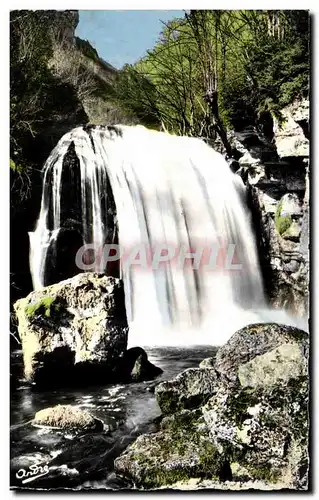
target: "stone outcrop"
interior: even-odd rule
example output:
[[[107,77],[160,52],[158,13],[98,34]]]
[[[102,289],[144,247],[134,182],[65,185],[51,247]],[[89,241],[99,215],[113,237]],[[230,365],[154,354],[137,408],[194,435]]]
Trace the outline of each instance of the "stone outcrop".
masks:
[[[266,290],[271,304],[275,307],[287,309],[299,316],[307,316],[309,296],[309,127],[309,100],[302,100],[282,109],[280,121],[268,112],[267,124],[261,122],[254,126],[248,126],[243,130],[230,134],[233,144],[243,154],[238,161],[239,168],[237,171],[247,186],[248,200],[252,210],[254,223]]]
[[[297,489],[304,489],[307,485],[308,455],[307,443],[308,427],[308,410],[307,405],[308,391],[307,378],[302,376],[291,377],[288,383],[283,384],[281,379],[274,376],[272,385],[263,387],[261,379],[258,388],[244,387],[232,393],[225,392],[223,388],[202,409],[203,416],[209,428],[212,441],[221,455],[229,457],[229,462],[232,479],[236,481],[255,480],[266,480],[269,484],[280,482],[285,484],[286,488]]]
[[[293,103],[282,110],[281,115],[281,124],[276,118],[274,121],[274,129],[275,143],[278,155],[281,158],[298,157],[309,157],[309,101],[304,99],[303,101]]]
[[[115,471],[131,481],[139,488],[158,488],[193,489],[192,483],[216,489],[236,490],[249,488],[306,490],[308,486],[308,360],[309,334],[290,326],[271,324],[258,324],[249,326],[235,333],[225,345],[218,350],[213,368],[201,368],[184,371],[172,381],[159,384],[156,388],[155,395],[164,415],[157,432],[140,436],[115,461]]]
[[[122,283],[119,279],[91,273],[81,273],[75,277],[30,293],[27,297],[16,302],[15,309],[18,321],[18,329],[22,345],[25,377],[29,381],[41,385],[57,385],[92,380],[96,382],[110,379],[114,376],[127,346],[127,324]]]

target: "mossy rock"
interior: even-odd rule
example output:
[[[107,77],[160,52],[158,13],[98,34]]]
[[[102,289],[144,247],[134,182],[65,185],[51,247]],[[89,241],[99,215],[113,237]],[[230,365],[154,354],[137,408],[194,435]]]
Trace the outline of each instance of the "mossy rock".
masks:
[[[201,361],[199,365],[199,368],[214,368],[215,361],[216,357],[216,353],[215,352],[214,356],[206,358]]]
[[[73,278],[31,292],[27,297],[17,301],[14,306],[18,322],[18,329],[23,351],[24,373],[27,380],[37,385],[52,387],[70,384],[73,385],[113,381],[127,346],[127,322],[125,308],[123,284],[120,280],[95,273],[81,273]]]
[[[164,419],[161,424],[161,430],[157,433],[141,436],[119,457],[115,461],[115,469],[117,473],[122,474],[133,480],[135,485],[140,488],[159,488],[171,485],[179,481],[186,481],[193,477],[212,479],[219,479],[223,468],[223,459],[211,441],[204,420],[199,412],[186,410],[182,413],[170,416]]]
[[[300,238],[301,230],[301,225],[296,222],[297,221],[292,221],[287,230],[285,230],[282,234],[282,238],[286,240],[290,240],[296,242],[298,242]]]
[[[287,343],[280,346],[271,351],[256,357],[247,363],[239,366],[238,371],[238,377],[242,387],[259,387],[272,386],[279,382],[283,383],[287,382],[291,379],[307,375],[308,356],[307,351],[296,344],[289,344]]]

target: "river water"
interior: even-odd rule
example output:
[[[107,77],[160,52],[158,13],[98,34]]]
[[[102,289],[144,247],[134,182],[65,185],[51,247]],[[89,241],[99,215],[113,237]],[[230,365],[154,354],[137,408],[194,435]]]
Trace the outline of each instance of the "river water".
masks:
[[[21,379],[12,389],[11,398],[11,487],[16,488],[49,489],[69,488],[76,489],[112,489],[133,488],[131,483],[115,475],[113,466],[114,460],[138,435],[147,432],[154,432],[157,428],[156,420],[161,414],[154,395],[154,386],[162,380],[170,379],[185,369],[198,366],[201,360],[214,354],[215,350],[212,346],[195,346],[186,348],[176,347],[146,348],[150,361],[163,369],[163,374],[154,381],[126,384],[114,384],[76,389],[64,389],[36,392]],[[30,422],[37,411],[58,404],[71,404],[87,410],[102,420],[108,428],[108,432],[79,435],[33,427]],[[22,476],[21,468],[30,472],[30,465],[49,466],[49,473],[35,479],[31,476]],[[12,352],[11,367],[19,367],[21,362],[21,351]],[[30,478],[25,484],[21,481]]]

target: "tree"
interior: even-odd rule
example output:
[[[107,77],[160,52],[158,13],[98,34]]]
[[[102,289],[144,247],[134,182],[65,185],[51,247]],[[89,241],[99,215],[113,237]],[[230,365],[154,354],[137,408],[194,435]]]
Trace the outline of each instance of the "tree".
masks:
[[[11,183],[11,206],[19,210],[20,202],[29,197],[31,190],[31,176],[35,165],[41,164],[42,158],[37,138],[49,125],[56,124],[70,111],[74,113],[73,109],[79,109],[79,102],[76,90],[70,83],[62,81],[50,68],[49,62],[53,55],[52,37],[62,28],[60,24],[65,12],[51,11],[37,11],[22,10],[10,12],[10,161]],[[48,143],[48,149],[42,152],[46,158],[52,146]]]
[[[237,157],[238,152],[230,147],[227,133],[228,128],[244,127],[248,124],[256,124],[263,113],[273,113],[280,117],[280,109],[297,98],[307,96],[309,89],[309,16],[307,11],[273,11],[251,10],[225,11],[192,10],[181,19],[175,19],[165,24],[157,43],[134,66],[126,66],[119,77],[118,99],[139,115],[143,123],[178,134],[203,137],[214,140],[219,135],[228,155]]]

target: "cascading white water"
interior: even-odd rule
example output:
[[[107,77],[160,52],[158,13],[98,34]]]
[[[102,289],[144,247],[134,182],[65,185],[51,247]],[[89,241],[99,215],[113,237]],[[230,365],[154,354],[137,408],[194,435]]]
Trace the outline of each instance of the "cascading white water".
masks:
[[[138,248],[139,252],[135,262],[142,261],[143,248],[147,248],[153,256],[159,246],[165,245],[179,252],[201,249],[236,249],[236,262],[242,266],[240,270],[227,269],[222,264],[211,270],[203,265],[185,267],[177,257],[156,269],[149,265],[146,269],[136,263],[130,267],[127,260],[123,259],[121,268],[125,291],[127,313],[130,324],[129,345],[223,344],[239,327],[258,321],[274,321],[296,324],[284,311],[270,311],[266,306],[256,248],[245,198],[245,189],[240,177],[232,173],[223,157],[199,139],[178,137],[137,126],[118,126],[114,127],[93,127],[88,131],[79,126],[61,139],[44,165],[44,185],[40,216],[35,232],[30,234],[30,264],[35,289],[44,285],[49,245],[53,245],[60,228],[62,167],[64,157],[72,141],[80,164],[83,243],[92,243],[97,250],[102,248],[106,238],[106,219],[107,201],[101,201],[101,194],[105,195],[107,178],[110,182],[116,206],[120,246],[124,253],[132,255],[132,250]],[[49,206],[53,207],[53,222],[50,223]],[[52,178],[52,185],[47,183],[50,174]],[[97,263],[96,271],[104,271]]]

